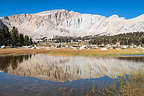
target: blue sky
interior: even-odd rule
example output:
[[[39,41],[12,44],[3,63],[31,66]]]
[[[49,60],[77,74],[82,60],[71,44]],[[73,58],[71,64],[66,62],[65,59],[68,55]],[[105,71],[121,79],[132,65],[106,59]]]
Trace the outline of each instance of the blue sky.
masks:
[[[96,14],[106,16],[108,17],[114,14],[116,14],[120,16],[120,17],[124,17],[128,19],[133,18],[142,14],[144,14],[144,0],[0,0],[0,16],[7,16],[16,14],[33,13],[49,10],[59,9],[63,9],[70,10],[82,13]]]

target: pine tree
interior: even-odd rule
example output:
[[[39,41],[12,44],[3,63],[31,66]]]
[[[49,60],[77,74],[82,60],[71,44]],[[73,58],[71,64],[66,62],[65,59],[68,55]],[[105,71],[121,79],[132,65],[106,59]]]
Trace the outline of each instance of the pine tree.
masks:
[[[3,25],[2,33],[3,35],[3,40],[2,41],[4,45],[9,45],[10,41],[10,34],[9,30],[7,26]]]
[[[18,31],[14,26],[13,29],[11,31],[11,39],[12,45],[16,46],[18,42]]]
[[[25,35],[24,41],[26,46],[30,45],[29,38],[29,36]]]
[[[20,46],[24,45],[24,35],[23,34],[19,34],[19,38]]]
[[[31,37],[29,41],[31,46],[33,43],[32,38]]]
[[[0,46],[5,45],[6,46],[10,45],[9,46],[11,45],[16,46],[31,45],[33,42],[32,43],[32,38],[28,38],[30,37],[26,35],[25,37],[23,34],[19,34],[18,30],[16,29],[18,28],[13,27],[11,31],[9,33],[9,28],[5,25],[4,24],[2,29],[0,29]]]
[[[2,30],[0,30],[0,46],[3,45],[4,35]]]

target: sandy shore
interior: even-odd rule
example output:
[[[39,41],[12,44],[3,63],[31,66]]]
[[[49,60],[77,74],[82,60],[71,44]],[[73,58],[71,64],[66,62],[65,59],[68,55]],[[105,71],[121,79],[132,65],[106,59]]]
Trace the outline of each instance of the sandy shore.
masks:
[[[66,49],[49,49],[45,48],[37,49],[19,48],[8,48],[6,49],[0,49],[0,55],[16,54],[35,54],[42,53],[46,53],[50,55],[54,55],[59,56],[59,55],[64,56],[112,56],[121,55],[136,54],[144,54],[144,50],[140,49],[122,49],[118,50],[114,49],[104,50],[105,51],[98,49],[88,49],[82,50]]]

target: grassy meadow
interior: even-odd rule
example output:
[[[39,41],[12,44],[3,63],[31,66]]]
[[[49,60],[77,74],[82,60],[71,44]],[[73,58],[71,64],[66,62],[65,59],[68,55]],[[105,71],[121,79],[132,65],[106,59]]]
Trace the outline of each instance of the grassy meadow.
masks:
[[[91,49],[79,50],[65,49],[53,49],[47,52],[47,53],[51,55],[56,55],[60,56],[58,55],[63,56],[96,56],[100,57],[103,56],[101,57],[106,56],[112,56],[127,55],[131,55],[144,54],[144,51],[141,49],[119,49],[121,50],[111,49],[103,51],[99,49]]]
[[[142,49],[118,49],[120,50],[114,49],[103,50],[97,49],[86,49],[82,50],[74,49],[49,49],[43,48],[39,49],[35,49],[19,48],[8,48],[6,49],[0,49],[0,55],[13,54],[35,54],[42,53],[46,53],[50,55],[63,56],[97,56],[95,57],[99,56],[98,57],[108,56],[112,56],[127,55],[131,55],[144,54],[144,50]]]

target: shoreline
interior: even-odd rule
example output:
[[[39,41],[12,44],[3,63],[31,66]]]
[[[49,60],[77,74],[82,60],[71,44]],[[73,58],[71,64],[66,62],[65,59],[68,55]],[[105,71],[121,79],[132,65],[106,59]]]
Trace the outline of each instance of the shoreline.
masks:
[[[4,49],[0,49],[0,56],[3,55],[17,55],[26,54],[24,55],[29,54],[35,54],[48,52],[48,50],[44,49],[34,49],[20,48],[8,48]]]
[[[36,54],[43,53],[55,56],[93,56],[97,57],[112,56],[127,55],[144,55],[144,50],[142,49],[119,49],[121,50],[113,49],[104,50],[96,49],[86,49],[82,50],[74,49],[49,49],[45,48],[37,49],[19,48],[8,48],[4,49],[0,49],[0,56],[3,55],[14,55],[29,54]]]

